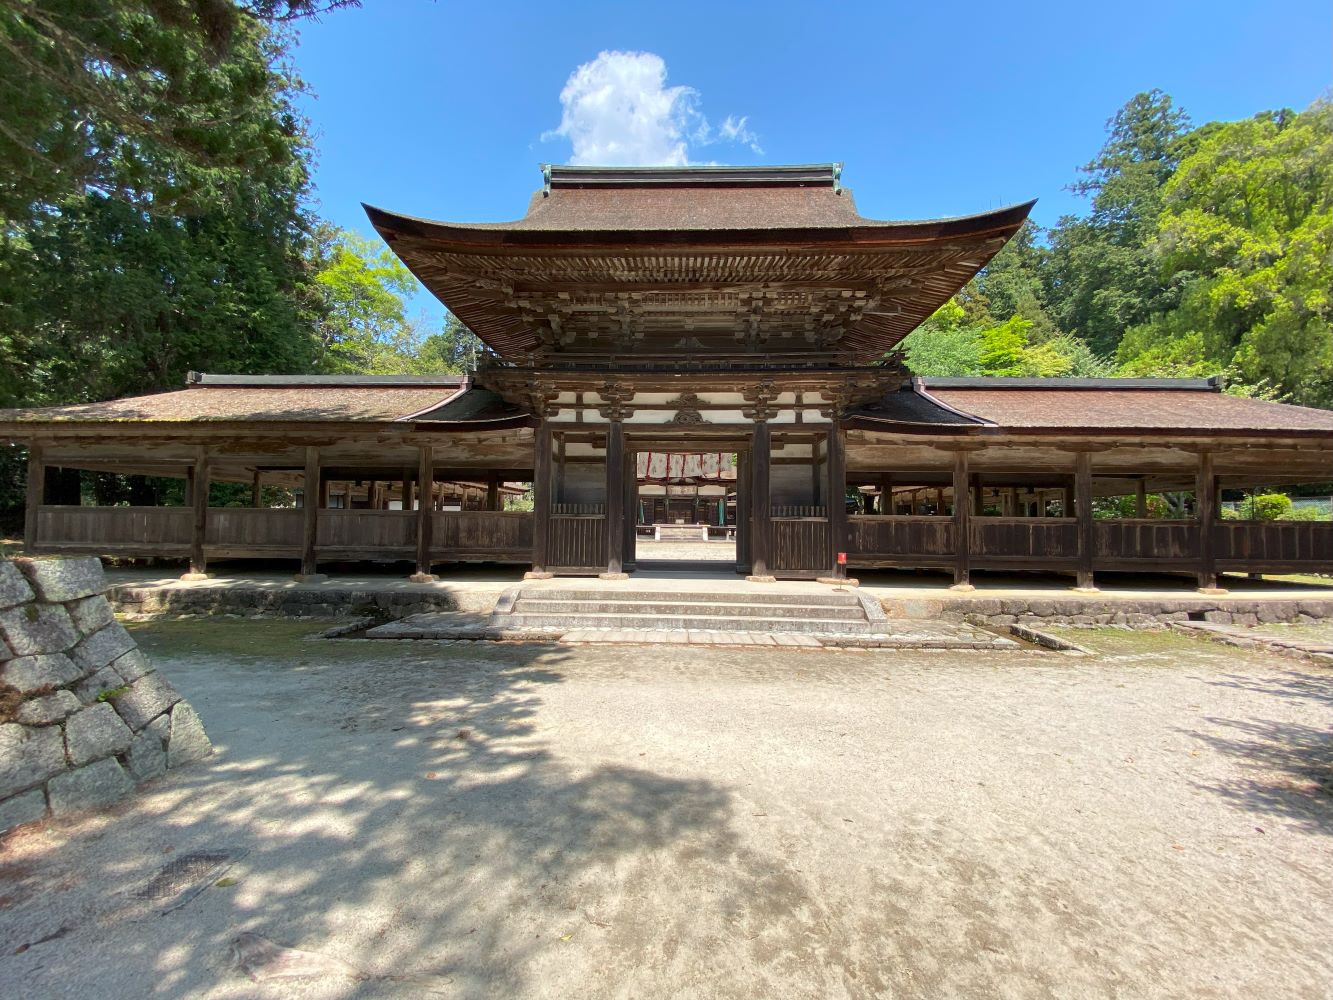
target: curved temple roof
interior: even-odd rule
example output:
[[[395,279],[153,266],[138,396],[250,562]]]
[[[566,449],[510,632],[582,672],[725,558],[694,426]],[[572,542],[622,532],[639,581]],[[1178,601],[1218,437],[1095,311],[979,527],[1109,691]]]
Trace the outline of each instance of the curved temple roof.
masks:
[[[922,433],[975,433],[986,427],[1006,432],[1205,434],[1219,433],[1329,436],[1333,431],[1333,412],[1223,394],[1220,379],[1189,379],[939,378],[916,378],[880,398],[853,408],[847,413],[846,426],[867,430],[897,430]]]
[[[366,207],[372,224],[415,275],[497,353],[512,361],[640,357],[817,358],[823,363],[864,364],[877,360],[984,267],[1027,218],[1032,202],[972,216],[909,222],[864,219],[858,213],[836,165],[755,168],[546,168],[547,185],[535,194],[524,218],[508,223],[462,224],[429,221]]]

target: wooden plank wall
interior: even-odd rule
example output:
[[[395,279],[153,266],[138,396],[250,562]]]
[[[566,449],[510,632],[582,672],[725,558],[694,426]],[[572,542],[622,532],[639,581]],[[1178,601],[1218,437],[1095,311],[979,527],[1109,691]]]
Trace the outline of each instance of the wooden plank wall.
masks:
[[[1254,569],[1278,572],[1286,570],[1312,569],[1317,572],[1333,572],[1333,522],[1234,522],[1222,521],[1213,526],[1214,556],[1219,569]]]
[[[606,564],[605,515],[554,515],[550,518],[547,560],[548,568],[554,571],[586,570],[603,571]]]
[[[971,561],[976,565],[983,565],[1002,560],[1007,564],[1026,563],[1059,563],[1076,557],[1078,552],[1077,520],[1073,518],[980,517],[969,520],[969,544]]]
[[[824,574],[830,572],[829,558],[830,548],[829,536],[830,526],[827,518],[774,518],[771,523],[771,534],[772,542],[769,565],[770,570],[775,573],[789,573]]]
[[[912,565],[911,556],[917,557],[916,563],[922,565],[941,565],[952,559],[956,543],[956,529],[953,517],[920,515],[851,515],[848,519],[848,542],[847,549],[849,561],[864,565]],[[908,564],[900,562],[904,556],[909,558]]]
[[[1109,567],[1137,568],[1159,565],[1164,561],[1194,563],[1199,557],[1198,541],[1199,537],[1198,522],[1186,519],[1157,520],[1149,519],[1123,519],[1094,521],[1094,564]]]
[[[189,507],[92,507],[44,505],[37,508],[37,546],[42,549],[72,551],[141,552],[145,555],[174,554],[190,546],[194,512]]]
[[[237,508],[212,508],[208,510],[205,528],[205,545],[212,547],[259,551],[272,550],[274,554],[299,554],[301,548],[303,520],[302,511],[296,508]]]
[[[485,555],[500,559],[528,562],[531,558],[533,545],[533,516],[525,512],[437,512],[432,515],[431,553],[434,558],[446,560],[453,556],[476,557]]]

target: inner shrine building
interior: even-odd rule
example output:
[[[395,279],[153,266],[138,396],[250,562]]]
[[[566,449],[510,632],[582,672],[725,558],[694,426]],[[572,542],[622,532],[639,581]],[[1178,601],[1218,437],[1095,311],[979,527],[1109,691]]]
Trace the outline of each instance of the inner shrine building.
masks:
[[[647,168],[547,167],[524,217],[509,223],[453,224],[367,208],[372,225],[406,265],[489,349],[468,377],[190,375],[186,388],[134,399],[0,412],[0,435],[30,448],[26,543],[33,550],[186,558],[197,575],[218,558],[292,559],[308,578],[334,562],[409,559],[421,577],[452,561],[520,563],[536,574],[631,574],[638,531],[668,524],[736,538],[735,571],[755,580],[835,577],[847,567],[942,569],[945,583],[966,587],[973,569],[1059,571],[1089,589],[1096,573],[1158,571],[1186,574],[1215,589],[1220,573],[1327,571],[1333,564],[1333,522],[1221,519],[1221,492],[1333,481],[1333,413],[1226,394],[1219,379],[914,378],[895,351],[902,340],[984,268],[1026,220],[1031,203],[963,217],[901,222],[861,218],[836,166]],[[70,469],[185,479],[185,504],[90,505],[70,486]],[[209,483],[247,483],[252,506],[211,506]],[[300,498],[298,506],[265,504],[266,485]],[[506,501],[532,492],[531,511]]]

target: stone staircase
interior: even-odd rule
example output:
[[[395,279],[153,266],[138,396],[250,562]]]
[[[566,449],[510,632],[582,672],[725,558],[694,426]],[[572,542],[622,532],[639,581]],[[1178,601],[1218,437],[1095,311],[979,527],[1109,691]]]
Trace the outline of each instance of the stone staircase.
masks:
[[[887,620],[877,601],[852,589],[816,592],[750,591],[727,590],[714,593],[671,590],[586,589],[518,587],[503,595],[491,620],[492,626],[507,629],[548,629],[567,632],[592,629],[655,631],[695,630],[713,632],[788,633],[814,635],[868,635],[882,632]]]
[[[701,542],[708,542],[708,527],[703,525],[663,524],[654,525],[654,541]]]

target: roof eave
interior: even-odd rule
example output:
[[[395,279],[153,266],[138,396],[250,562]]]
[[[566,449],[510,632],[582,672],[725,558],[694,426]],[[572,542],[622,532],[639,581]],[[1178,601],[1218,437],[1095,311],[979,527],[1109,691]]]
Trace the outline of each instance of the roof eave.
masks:
[[[746,247],[770,245],[812,245],[827,249],[868,249],[880,246],[914,246],[963,238],[983,239],[998,235],[1010,235],[1021,226],[1035,204],[1035,200],[984,213],[936,220],[902,221],[866,220],[864,224],[823,227],[720,229],[679,229],[661,228],[628,230],[578,229],[541,230],[524,228],[520,223],[474,226],[424,219],[395,213],[362,204],[374,228],[388,242],[400,239],[417,239],[461,249],[504,246],[549,247],[575,246],[621,248],[626,246],[719,247]]]

